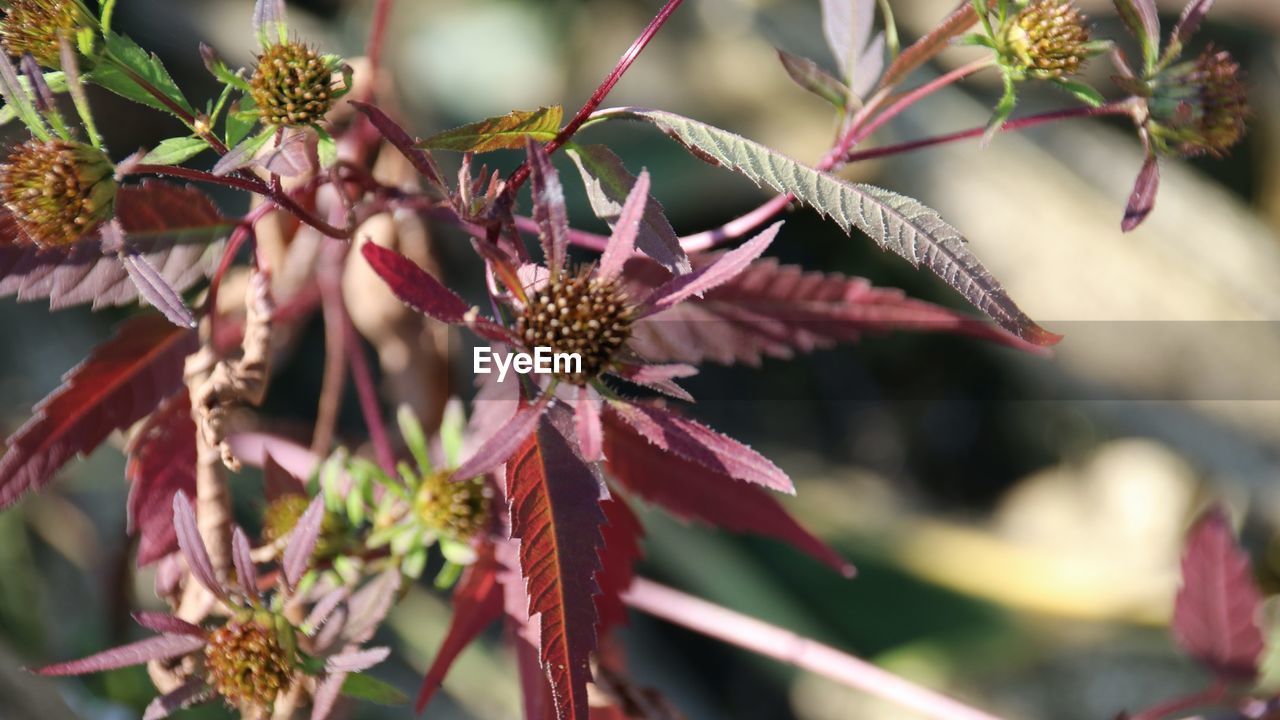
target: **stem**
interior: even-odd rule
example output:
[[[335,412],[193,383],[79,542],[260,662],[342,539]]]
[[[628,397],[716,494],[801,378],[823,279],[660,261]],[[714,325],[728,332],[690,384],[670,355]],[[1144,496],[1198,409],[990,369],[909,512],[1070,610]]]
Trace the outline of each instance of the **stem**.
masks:
[[[366,56],[369,60],[371,72],[370,94],[372,94],[372,88],[375,84],[380,68],[393,0],[377,0],[373,15],[369,37],[366,46]]]
[[[1160,720],[1177,712],[1194,708],[1212,705],[1222,700],[1226,693],[1226,687],[1219,679],[1210,687],[1200,692],[1185,696],[1177,697],[1151,707],[1132,716],[1132,720]]]
[[[565,144],[589,118],[592,113],[597,109],[648,44],[683,2],[683,0],[667,0],[664,6],[621,57],[610,74],[604,79],[595,91],[572,119],[545,147],[549,155]],[[527,179],[530,173],[530,166],[525,161],[510,177],[505,192],[513,195]]]
[[[378,462],[387,473],[393,476],[396,472],[396,462],[386,427],[383,421],[368,361],[356,330],[344,303],[340,308],[345,343],[348,348],[349,363],[362,410]]]
[[[913,683],[863,660],[794,633],[642,578],[637,578],[624,598],[628,604],[651,615],[853,687],[939,720],[1000,720],[995,716]]]

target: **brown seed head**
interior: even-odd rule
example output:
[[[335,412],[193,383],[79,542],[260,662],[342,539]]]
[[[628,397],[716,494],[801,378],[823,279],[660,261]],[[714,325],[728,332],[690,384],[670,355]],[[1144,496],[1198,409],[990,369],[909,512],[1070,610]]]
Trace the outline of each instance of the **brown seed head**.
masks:
[[[417,516],[424,524],[433,529],[444,532],[459,540],[468,540],[485,529],[488,523],[490,494],[483,478],[454,481],[450,480],[450,471],[428,474],[423,480],[414,501],[414,509]]]
[[[293,676],[293,655],[282,640],[279,632],[267,619],[251,617],[244,619],[232,619],[223,626],[211,632],[205,650],[205,663],[208,683],[233,707],[270,708],[279,693],[288,688]]]
[[[1162,150],[1188,156],[1207,154],[1221,157],[1243,137],[1248,110],[1247,98],[1240,67],[1228,52],[1208,48],[1194,61],[1184,62],[1166,69],[1150,81],[1152,95],[1149,101],[1150,120],[1148,127],[1158,147]]]
[[[1070,0],[1036,0],[1024,8],[1009,21],[1004,30],[1004,45],[1008,50],[1006,58],[1022,67],[1030,76],[1042,79],[1062,78],[1076,74],[1087,56],[1090,33],[1086,18]]]
[[[620,348],[630,337],[634,311],[621,287],[615,281],[601,281],[588,266],[573,274],[564,274],[530,295],[529,302],[517,324],[517,330],[528,348],[547,347],[554,353],[577,353],[581,358],[581,372],[562,376],[564,380],[579,385],[584,385],[605,370]]]
[[[0,38],[6,51],[11,55],[19,57],[29,52],[42,66],[55,68],[60,67],[60,36],[63,32],[73,36],[82,19],[80,9],[74,0],[11,0],[0,24]]]
[[[293,127],[321,121],[334,103],[333,68],[312,47],[296,41],[271,45],[259,58],[250,83],[251,94],[265,122],[278,127]]]
[[[0,198],[26,236],[39,246],[56,246],[69,244],[84,236],[113,213],[116,190],[113,167],[104,153],[87,145],[60,140],[43,141],[32,139],[15,148],[0,168]]]

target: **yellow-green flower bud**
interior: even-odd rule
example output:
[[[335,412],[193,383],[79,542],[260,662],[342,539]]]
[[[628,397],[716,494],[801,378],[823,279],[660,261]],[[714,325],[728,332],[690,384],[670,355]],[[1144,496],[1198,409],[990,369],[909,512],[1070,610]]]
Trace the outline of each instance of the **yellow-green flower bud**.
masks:
[[[1076,74],[1089,54],[1090,31],[1083,13],[1069,0],[1035,0],[1011,18],[1003,29],[1003,45],[1007,62],[1013,63],[1032,77],[1040,79],[1064,78]]]
[[[83,23],[83,13],[76,0],[11,0],[0,24],[0,40],[8,54],[19,57],[29,52],[42,66],[55,68],[60,67],[60,36],[64,33],[74,37],[76,29]]]
[[[41,246],[58,246],[72,243],[87,234],[112,215],[117,188],[112,165],[103,151],[81,143],[61,140],[44,141],[32,139],[14,149],[5,163],[0,164],[0,197],[27,238]]]
[[[270,46],[259,58],[253,75],[250,80],[251,94],[265,123],[278,127],[295,127],[321,121],[334,103],[335,91],[333,75],[336,69],[311,47],[300,42],[293,41]]]
[[[425,476],[414,500],[414,511],[420,521],[429,528],[446,534],[458,540],[468,540],[485,529],[488,523],[490,495],[483,478],[452,481],[450,472],[439,472]]]

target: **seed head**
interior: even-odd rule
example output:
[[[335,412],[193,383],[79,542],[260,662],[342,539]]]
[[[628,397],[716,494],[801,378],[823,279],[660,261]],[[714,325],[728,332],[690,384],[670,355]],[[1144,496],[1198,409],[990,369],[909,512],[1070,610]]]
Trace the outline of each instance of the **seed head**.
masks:
[[[1040,79],[1064,78],[1076,74],[1089,53],[1087,45],[1091,37],[1086,18],[1070,0],[1035,0],[1010,19],[1004,30],[1004,43],[1007,59],[1019,66],[1030,76]]]
[[[548,347],[555,353],[577,353],[581,358],[581,371],[561,378],[576,385],[584,385],[603,371],[630,336],[634,310],[616,281],[601,281],[588,266],[573,275],[562,275],[531,295],[527,306],[517,325],[517,331],[529,348]]]
[[[296,41],[271,45],[260,57],[250,82],[251,94],[265,122],[278,127],[301,126],[322,120],[334,103],[333,67],[311,47]]]
[[[490,494],[483,478],[455,481],[451,481],[449,472],[439,472],[425,476],[414,500],[414,509],[417,516],[428,527],[445,532],[459,540],[468,540],[486,528],[488,522]]]
[[[19,57],[29,52],[42,66],[60,68],[60,35],[65,32],[72,36],[83,18],[76,0],[11,0],[0,24],[0,38],[6,51],[11,55]]]
[[[58,246],[73,243],[112,215],[117,186],[113,177],[114,168],[102,151],[84,144],[61,140],[44,141],[32,139],[14,149],[4,164],[0,164],[0,197],[26,235],[39,246]]]
[[[292,644],[282,633],[292,633],[291,629],[281,623],[273,622],[271,616],[265,613],[235,618],[210,633],[205,650],[205,663],[208,683],[220,694],[229,705],[236,707],[270,708],[279,693],[287,689],[293,677],[294,659]]]
[[[1241,69],[1228,52],[1208,48],[1197,59],[1173,66],[1163,71],[1150,81],[1151,97],[1148,104],[1150,113],[1149,129],[1159,149],[1188,156],[1207,154],[1220,157],[1240,140],[1244,133],[1248,107]]]

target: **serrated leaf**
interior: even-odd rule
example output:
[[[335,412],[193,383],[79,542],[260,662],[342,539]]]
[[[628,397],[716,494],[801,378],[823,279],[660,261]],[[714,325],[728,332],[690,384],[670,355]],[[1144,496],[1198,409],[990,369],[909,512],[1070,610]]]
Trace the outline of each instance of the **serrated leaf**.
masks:
[[[882,88],[893,86],[905,78],[913,71],[933,57],[954,38],[965,32],[978,21],[978,16],[970,0],[960,0],[958,7],[928,33],[900,53],[881,77],[878,86]]]
[[[1185,45],[1196,31],[1213,4],[1214,0],[1189,0],[1171,33],[1171,46],[1178,46]]]
[[[196,426],[192,419],[189,395],[185,388],[172,395],[153,412],[130,442],[126,450],[127,460],[125,475],[130,485],[127,503],[127,530],[139,538],[136,563],[141,567],[150,564],[175,551],[177,546],[172,520],[172,504],[175,493],[182,491],[194,496],[196,481]]]
[[[852,567],[825,544],[798,524],[775,498],[763,489],[710,470],[659,449],[637,430],[613,413],[606,413],[604,417],[606,466],[610,475],[628,491],[686,521],[694,520],[734,532],[754,534],[783,541],[814,557],[845,575],[852,575]]]
[[[596,216],[615,228],[626,200],[635,185],[637,178],[627,171],[620,158],[604,145],[571,146],[566,151],[579,169],[589,201]],[[646,203],[635,246],[642,252],[675,274],[684,274],[691,270],[690,262],[660,203],[650,194]]]
[[[404,129],[378,107],[352,100],[351,104],[360,112],[366,116],[374,127],[407,159],[414,168],[436,188],[446,188],[440,172],[431,156],[419,148],[415,147],[415,141]]]
[[[247,138],[256,125],[259,118],[256,112],[256,105],[251,95],[245,95],[237,102],[232,104],[225,121],[224,138],[225,144],[229,147],[235,147]]]
[[[628,617],[627,607],[623,598],[624,593],[630,588],[635,575],[636,565],[643,555],[640,544],[644,534],[642,525],[631,509],[623,499],[615,496],[603,501],[601,505],[606,521],[602,529],[602,545],[600,551],[601,569],[597,576],[599,591],[595,601],[598,615],[597,634],[603,635],[615,627],[626,624]]]
[[[656,311],[668,309],[691,297],[698,296],[732,280],[743,271],[766,250],[776,237],[782,226],[782,221],[778,221],[754,237],[733,250],[717,255],[715,262],[705,264],[692,273],[674,278],[655,289],[644,302]]]
[[[114,430],[126,428],[152,411],[163,400],[181,388],[184,359],[198,347],[194,331],[176,327],[157,315],[146,313],[122,324],[113,338],[98,347],[84,361],[65,375],[61,386],[34,407],[33,417],[6,441],[8,450],[0,459],[0,510],[13,504],[25,493],[43,488],[72,457],[91,452]]]
[[[596,610],[592,599],[598,589],[594,575],[599,569],[600,527],[604,520],[599,502],[607,494],[597,476],[580,459],[571,444],[573,434],[571,413],[559,405],[543,416],[538,428],[508,465],[507,479],[513,538],[520,539],[520,569],[528,593],[528,616],[540,619],[541,664],[550,682],[559,720],[588,720],[587,683],[590,678],[589,657],[596,647]]]
[[[493,117],[439,133],[419,142],[418,147],[480,153],[501,149],[524,149],[527,141],[531,139],[541,142],[550,142],[559,131],[563,115],[562,108],[557,105],[526,111],[513,111],[505,115]]]
[[[86,75],[86,79],[125,98],[171,114],[174,110],[144,86],[143,82],[190,115],[195,112],[158,57],[146,51],[126,36],[108,32],[105,37],[105,52],[108,57],[96,65],[92,71]]]
[[[409,700],[408,696],[394,686],[365,674],[355,673],[346,676],[341,686],[341,692],[343,696],[386,706],[398,706],[407,704]]]
[[[169,285],[181,292],[212,271],[223,245],[221,238],[233,227],[206,195],[196,189],[149,179],[139,186],[119,187],[116,200],[116,216],[126,233],[126,250],[140,252],[159,272]],[[104,253],[97,237],[87,237],[68,246],[39,249],[22,236],[8,211],[0,207],[0,297],[15,295],[20,302],[48,298],[54,310],[91,302],[94,309],[122,305],[138,300],[139,292],[114,253]]]
[[[833,105],[837,110],[844,111],[848,105],[850,94],[848,86],[822,69],[815,61],[798,56],[781,49],[776,49],[779,59],[790,78],[802,88]]]
[[[539,239],[544,255],[544,261],[554,279],[563,271],[568,256],[569,238],[569,224],[563,186],[547,151],[531,138],[526,138],[527,161],[531,170],[530,181],[533,204],[533,217],[539,228]]]
[[[1105,97],[1096,89],[1084,82],[1059,78],[1054,80],[1054,84],[1068,92],[1081,101],[1092,107],[1098,107],[1105,103]]]
[[[47,676],[70,676],[94,673],[142,664],[152,660],[163,660],[192,653],[202,648],[206,642],[205,638],[186,635],[162,635],[108,650],[80,660],[48,666],[35,671],[36,674]]]
[[[1226,515],[1220,507],[1214,507],[1200,517],[1190,531],[1182,557],[1182,584],[1175,602],[1172,633],[1180,646],[1189,654],[1225,680],[1250,681],[1256,677],[1265,642],[1259,625],[1262,598],[1253,576],[1249,557],[1238,545]]]
[[[965,238],[934,211],[915,200],[875,186],[851,183],[814,169],[758,143],[704,123],[667,112],[638,108],[624,108],[611,111],[608,116],[641,120],[655,125],[702,160],[738,171],[760,185],[792,194],[799,200],[832,219],[848,233],[855,227],[869,235],[878,245],[905,258],[914,266],[926,266],[1002,327],[1033,343],[1043,345],[1056,343],[1061,337],[1046,331],[1022,312],[992,275],[969,250]]]
[[[491,545],[481,550],[478,560],[467,568],[452,596],[453,611],[448,630],[422,682],[415,704],[415,713],[421,715],[442,684],[450,667],[465,648],[502,614],[502,589],[498,582],[499,565],[495,562]]]
[[[174,165],[181,164],[209,148],[208,144],[204,139],[190,136],[171,138],[164,140],[142,158],[141,163],[159,165]]]

